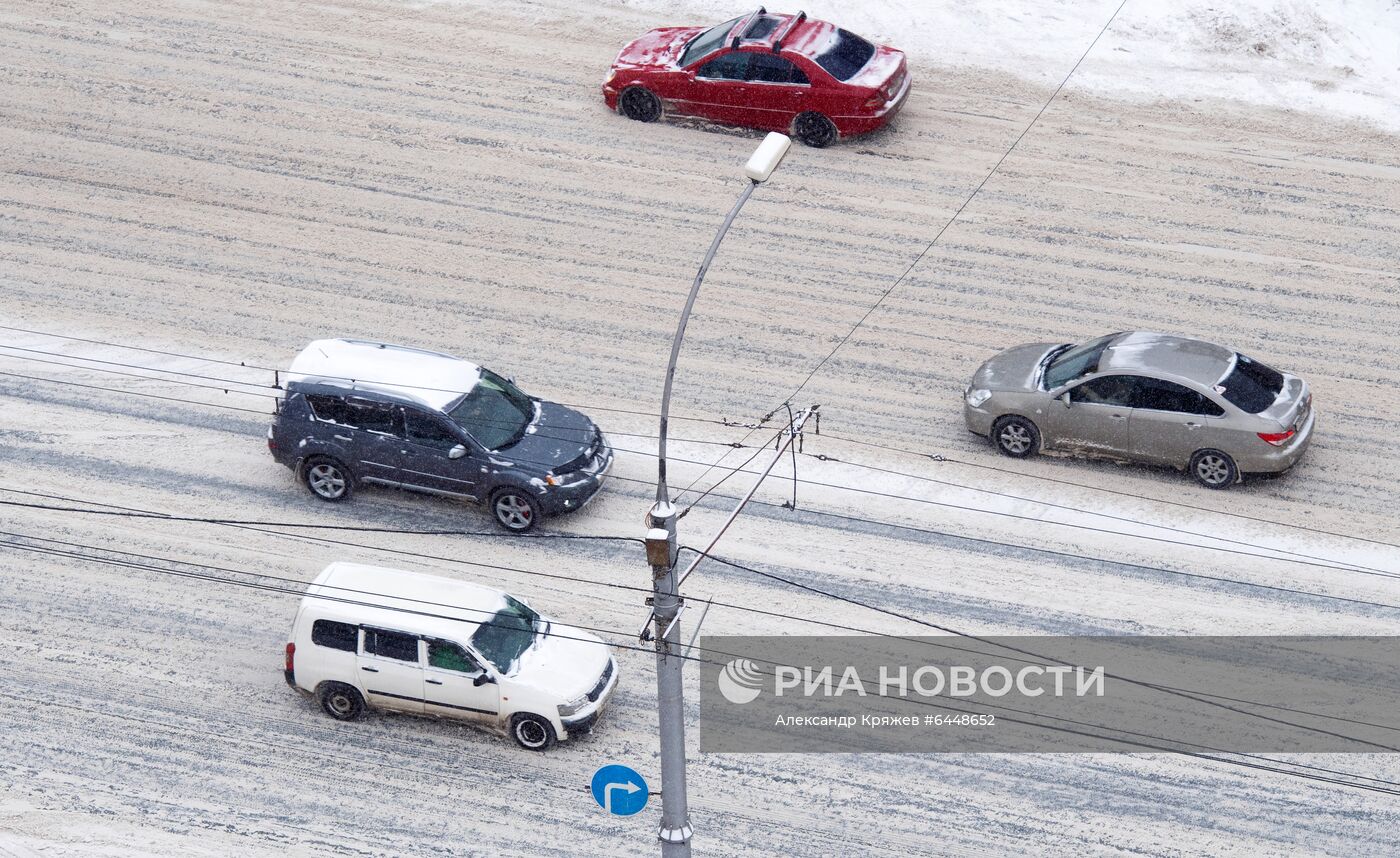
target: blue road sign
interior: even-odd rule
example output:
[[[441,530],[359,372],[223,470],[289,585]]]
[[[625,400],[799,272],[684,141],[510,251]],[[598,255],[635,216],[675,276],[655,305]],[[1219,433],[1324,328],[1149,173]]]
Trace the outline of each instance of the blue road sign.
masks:
[[[608,813],[621,816],[630,816],[640,811],[646,806],[649,796],[649,790],[645,781],[640,774],[628,767],[616,764],[609,764],[598,769],[592,779],[591,790],[596,802]]]

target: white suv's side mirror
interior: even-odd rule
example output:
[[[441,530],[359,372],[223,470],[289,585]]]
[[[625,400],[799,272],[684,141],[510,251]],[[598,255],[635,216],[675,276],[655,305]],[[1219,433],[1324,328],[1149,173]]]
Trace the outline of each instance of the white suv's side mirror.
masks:
[[[1067,409],[1071,406],[1071,400],[1070,391],[1066,391],[1058,397]]]
[[[467,455],[467,450],[465,446],[461,444],[457,444],[448,451],[448,458],[453,460],[462,458]]]

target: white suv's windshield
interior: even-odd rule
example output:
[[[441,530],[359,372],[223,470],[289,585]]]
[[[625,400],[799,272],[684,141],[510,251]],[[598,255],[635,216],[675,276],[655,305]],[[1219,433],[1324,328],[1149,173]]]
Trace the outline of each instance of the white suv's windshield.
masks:
[[[534,402],[510,382],[489,370],[482,369],[479,380],[472,390],[448,410],[448,415],[488,450],[498,450],[511,446],[521,439],[534,416]]]
[[[512,665],[530,647],[541,630],[542,622],[538,614],[527,606],[510,596],[506,596],[507,606],[495,614],[475,632],[471,640],[472,646],[501,673],[509,673]]]

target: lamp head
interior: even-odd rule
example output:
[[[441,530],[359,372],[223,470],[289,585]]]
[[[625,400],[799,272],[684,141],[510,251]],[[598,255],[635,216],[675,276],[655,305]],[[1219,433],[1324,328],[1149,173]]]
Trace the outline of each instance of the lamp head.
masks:
[[[745,166],[744,171],[747,178],[756,183],[765,182],[781,162],[791,145],[791,139],[786,135],[776,132],[770,132],[759,145]]]

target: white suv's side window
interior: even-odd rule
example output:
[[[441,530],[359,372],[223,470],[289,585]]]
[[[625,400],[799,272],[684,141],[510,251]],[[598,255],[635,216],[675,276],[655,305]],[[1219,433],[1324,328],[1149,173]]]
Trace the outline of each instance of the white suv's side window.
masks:
[[[359,630],[356,625],[323,619],[314,621],[312,628],[312,642],[317,645],[329,648],[351,652],[357,652]]]
[[[467,673],[474,673],[482,671],[481,667],[472,656],[465,651],[461,646],[447,641],[433,640],[428,642],[428,663],[430,667]]]
[[[417,636],[385,630],[364,628],[364,653],[414,663],[419,661]]]

